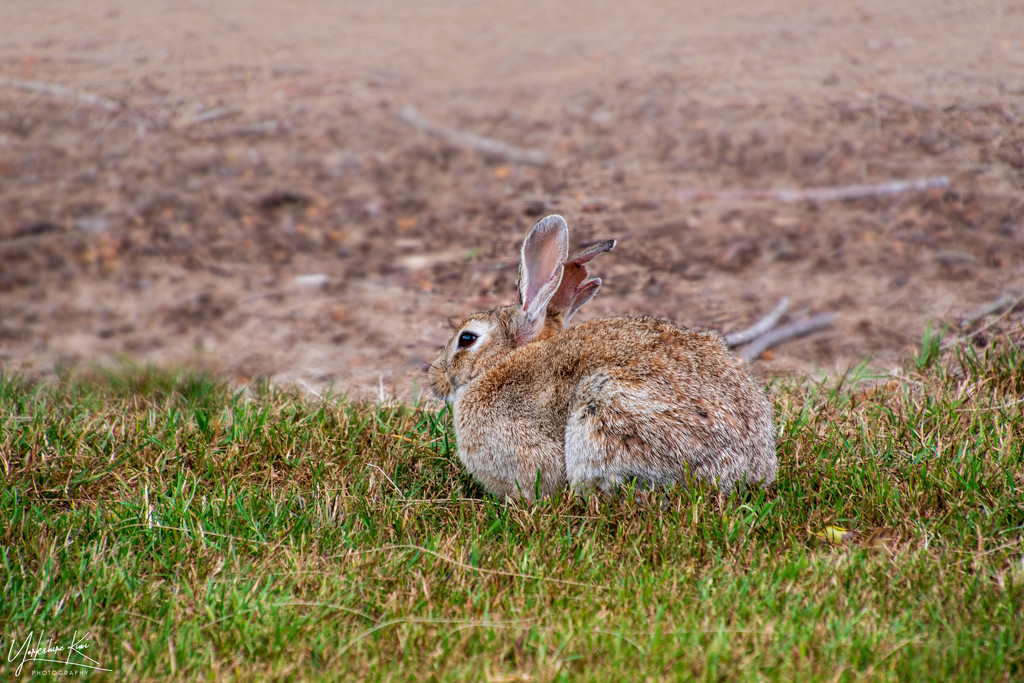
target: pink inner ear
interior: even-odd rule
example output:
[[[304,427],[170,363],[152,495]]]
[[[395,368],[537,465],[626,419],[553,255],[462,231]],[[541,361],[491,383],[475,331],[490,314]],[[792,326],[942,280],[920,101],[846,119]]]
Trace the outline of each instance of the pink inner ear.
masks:
[[[588,273],[586,266],[579,265],[571,261],[565,265],[561,282],[558,290],[549,303],[549,308],[558,311],[566,311],[571,308],[577,288],[586,280]]]
[[[591,278],[580,284],[575,290],[571,306],[571,311],[574,312],[593,297],[600,286],[602,282],[600,278]]]
[[[550,253],[553,250],[542,250],[537,254],[531,256],[535,265],[530,270],[524,301],[524,307],[531,307],[542,294],[544,289],[558,279],[561,264],[557,254]]]
[[[521,255],[520,298],[525,312],[529,317],[539,309],[544,309],[562,277],[562,262],[566,257],[568,246],[567,226],[561,216],[549,216],[536,224],[524,242]]]

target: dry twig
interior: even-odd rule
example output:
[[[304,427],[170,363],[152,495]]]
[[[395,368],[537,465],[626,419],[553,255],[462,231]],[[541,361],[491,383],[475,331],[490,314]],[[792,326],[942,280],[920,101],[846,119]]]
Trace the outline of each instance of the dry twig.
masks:
[[[766,350],[788,339],[805,335],[823,328],[831,324],[836,319],[836,314],[832,312],[827,312],[812,317],[787,324],[765,333],[740,350],[739,354],[746,364],[756,359]]]
[[[788,299],[784,296],[771,312],[746,329],[726,335],[725,340],[730,349],[745,345],[738,353],[745,363],[749,363],[756,359],[767,349],[791,338],[808,334],[829,325],[837,315],[830,312],[790,323],[781,327],[776,327],[789,305]]]
[[[84,105],[102,109],[112,112],[119,112],[125,107],[121,103],[108,99],[96,94],[84,91],[76,90],[60,84],[23,80],[0,76],[0,85],[4,85],[21,90],[46,94],[60,98],[73,100]]]
[[[413,105],[406,105],[399,112],[399,119],[427,133],[444,139],[453,145],[475,151],[489,158],[510,162],[541,166],[546,164],[546,153],[541,150],[521,148],[490,138],[460,131],[440,128],[428,120]]]
[[[787,188],[762,190],[754,189],[720,190],[679,190],[674,195],[680,202],[687,202],[711,199],[732,201],[737,200],[765,200],[789,203],[804,201],[818,202],[848,200],[892,195],[915,191],[924,191],[934,189],[947,189],[950,184],[947,176],[937,176],[907,181],[893,181],[875,184],[862,184],[843,186],[799,189]]]
[[[237,116],[240,112],[240,108],[231,106],[229,107],[220,107],[206,110],[191,116],[185,116],[179,123],[179,127],[186,128],[197,125],[214,121],[231,116]]]
[[[206,140],[214,141],[237,136],[247,136],[254,137],[278,134],[285,130],[284,126],[277,120],[267,120],[261,122],[241,124],[217,128],[217,127],[203,133],[202,138]]]
[[[750,342],[777,326],[780,319],[787,309],[789,304],[788,298],[782,297],[774,310],[751,326],[743,330],[725,335],[725,341],[729,347],[741,346]]]
[[[979,308],[966,316],[961,322],[961,327],[965,329],[982,318],[995,313],[1000,313],[996,318],[968,334],[949,338],[942,343],[941,348],[945,350],[965,341],[979,336],[997,324],[1015,310],[1020,304],[1024,303],[1024,295],[1019,291],[1011,290],[994,301]]]
[[[963,318],[960,326],[965,328],[984,317],[1002,311],[1008,307],[1010,311],[1024,300],[1024,295],[1020,292],[1011,291],[1005,293],[997,299],[984,305],[973,311]]]
[[[879,99],[886,99],[921,111],[928,112],[934,109],[922,101],[908,97],[900,93],[892,91],[887,91],[879,94]]]

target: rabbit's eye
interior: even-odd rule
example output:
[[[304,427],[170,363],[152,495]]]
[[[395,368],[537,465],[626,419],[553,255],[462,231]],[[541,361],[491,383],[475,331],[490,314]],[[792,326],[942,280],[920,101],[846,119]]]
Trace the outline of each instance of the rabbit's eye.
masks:
[[[459,348],[466,348],[470,346],[475,342],[478,337],[479,336],[471,332],[463,332],[459,335],[457,344]]]

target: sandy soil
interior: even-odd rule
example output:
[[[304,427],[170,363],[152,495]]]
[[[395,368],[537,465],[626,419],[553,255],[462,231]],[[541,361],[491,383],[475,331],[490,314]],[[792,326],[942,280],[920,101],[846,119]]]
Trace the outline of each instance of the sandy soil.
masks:
[[[422,390],[422,364],[448,336],[448,318],[512,299],[516,247],[533,221],[550,211],[567,215],[576,244],[616,236],[621,246],[594,264],[606,287],[580,316],[652,312],[691,325],[738,330],[789,296],[792,316],[831,310],[840,316],[829,330],[779,347],[754,364],[760,376],[842,370],[869,356],[881,367],[897,366],[920,341],[925,326],[955,323],[978,306],[1024,286],[1024,6],[1018,3],[868,0],[847,5],[781,0],[518,3],[358,3],[217,1],[163,3],[13,1],[0,11],[0,200],[0,362],[6,370],[47,377],[59,367],[113,362],[119,357],[162,364],[197,364],[242,380],[262,376],[312,387],[413,396]],[[795,202],[715,194],[727,190],[830,187],[947,175],[949,188],[847,201]],[[398,115],[409,104],[437,125],[546,152],[548,164],[538,167],[484,157],[406,124]],[[996,321],[990,316],[973,325],[1020,330],[1020,307]]]

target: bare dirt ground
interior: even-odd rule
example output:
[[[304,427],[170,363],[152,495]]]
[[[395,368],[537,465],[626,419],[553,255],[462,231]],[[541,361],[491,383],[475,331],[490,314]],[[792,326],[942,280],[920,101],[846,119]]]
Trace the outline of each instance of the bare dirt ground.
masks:
[[[651,312],[693,326],[741,329],[788,295],[794,315],[832,310],[840,319],[826,331],[783,345],[754,364],[760,376],[841,370],[870,356],[881,367],[897,365],[919,344],[925,326],[947,324],[1024,283],[1024,4],[983,0],[829,3],[789,0],[470,3],[255,2],[239,0],[161,3],[13,0],[0,7],[0,360],[5,370],[47,377],[58,367],[114,362],[119,356],[166,365],[195,364],[234,376],[411,396],[422,389],[421,368],[450,333],[446,319],[512,299],[517,245],[532,222],[551,211],[566,215],[577,244],[615,236],[621,245],[593,265],[606,285],[582,316]],[[795,202],[714,195],[722,190],[841,186],[947,175],[949,188],[847,201]],[[438,125],[546,152],[544,167],[489,159],[409,126],[398,115],[409,104]],[[1019,306],[996,323],[1017,330],[1023,314]]]

